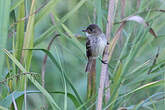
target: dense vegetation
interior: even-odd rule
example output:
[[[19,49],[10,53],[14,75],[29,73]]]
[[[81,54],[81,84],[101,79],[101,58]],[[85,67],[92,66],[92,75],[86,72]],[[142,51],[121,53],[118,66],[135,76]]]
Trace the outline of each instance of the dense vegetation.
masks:
[[[98,91],[100,79],[100,73],[102,66],[101,61],[97,58],[96,65],[96,76],[92,76],[94,81],[91,85],[90,89],[89,79],[90,75],[84,72],[85,66],[87,62],[85,46],[86,35],[80,30],[92,23],[98,24],[105,34],[106,33],[108,13],[109,1],[114,2],[110,7],[115,9],[110,13],[113,17],[110,20],[112,27],[110,31],[109,42],[111,47],[115,47],[111,51],[110,60],[108,66],[108,73],[109,79],[108,84],[104,89],[105,91],[103,97],[103,110],[108,108],[111,110],[120,110],[123,108],[130,110],[163,110],[165,106],[164,102],[165,94],[164,88],[165,82],[164,76],[165,70],[165,2],[164,0],[0,0],[0,110],[42,110],[54,110],[58,109],[65,110],[93,110],[97,107]],[[124,23],[124,27],[120,26]],[[110,97],[106,96],[110,93]]]

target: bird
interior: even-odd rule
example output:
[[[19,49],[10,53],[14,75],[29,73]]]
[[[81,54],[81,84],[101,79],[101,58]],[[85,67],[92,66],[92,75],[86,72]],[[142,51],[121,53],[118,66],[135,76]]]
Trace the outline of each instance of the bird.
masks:
[[[88,59],[87,66],[86,64],[85,72],[90,72],[93,60],[98,58],[98,56],[103,54],[104,49],[107,44],[107,40],[104,33],[102,31],[97,24],[91,24],[84,30],[81,31],[85,32],[86,36],[87,36],[86,45],[86,55]]]

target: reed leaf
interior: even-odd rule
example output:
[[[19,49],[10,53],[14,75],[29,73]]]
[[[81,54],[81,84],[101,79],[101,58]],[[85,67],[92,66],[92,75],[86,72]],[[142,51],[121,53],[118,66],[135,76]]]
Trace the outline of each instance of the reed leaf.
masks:
[[[1,61],[0,66],[0,73],[3,73],[3,69],[5,57],[1,50],[2,48],[6,48],[7,41],[8,35],[9,18],[10,8],[11,0],[1,0],[0,3],[0,18],[1,16],[0,25],[0,45],[1,43],[0,50],[0,57]],[[1,80],[3,76],[1,75],[3,74],[0,74],[0,78]]]
[[[41,19],[45,16],[49,16],[47,15],[52,11],[56,4],[58,0],[50,0],[41,10],[37,16],[36,16],[35,20],[35,24],[39,23]]]
[[[34,77],[30,76],[32,75],[26,74],[27,78],[41,91],[44,96],[45,94],[45,96],[50,103],[53,109],[57,109],[56,108],[60,110],[60,108],[56,103],[52,97],[47,91],[47,90],[42,87],[38,82],[38,81],[35,80]],[[5,49],[3,49],[3,50],[8,57],[12,60],[23,73],[27,73],[28,72],[16,58]]]

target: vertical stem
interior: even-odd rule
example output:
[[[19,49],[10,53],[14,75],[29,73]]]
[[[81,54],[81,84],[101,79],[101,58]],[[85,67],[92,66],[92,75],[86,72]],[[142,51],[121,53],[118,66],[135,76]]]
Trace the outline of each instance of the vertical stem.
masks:
[[[102,110],[103,94],[104,90],[104,86],[106,75],[106,74],[108,71],[107,72],[108,68],[108,64],[106,64],[102,63],[102,66],[100,78],[100,83],[98,93],[98,98],[97,109],[95,110]],[[108,52],[109,54],[108,49],[108,45],[105,49],[103,56],[103,61],[105,61],[105,59],[108,59]]]
[[[15,110],[18,110],[18,108],[14,97],[12,93],[12,100],[14,107]]]
[[[25,85],[24,90],[24,100],[25,110],[27,110],[27,93],[26,95],[27,87],[27,77],[25,75],[25,80],[24,85],[25,83],[24,87]]]
[[[110,83],[108,71],[108,67],[107,70],[106,76],[107,76],[105,79],[105,89],[106,87],[105,94],[105,102],[107,103],[109,101],[110,97],[110,90],[109,86],[110,88]]]
[[[16,26],[16,40],[15,40],[13,36],[13,49],[16,51],[12,54],[14,54],[17,59],[17,60],[21,61],[22,50],[23,46],[24,38],[24,25],[25,27],[24,23],[26,22],[23,21],[19,22]],[[18,21],[25,16],[25,9],[24,2],[22,2],[19,7],[18,10],[18,14],[17,19]],[[26,81],[25,82],[21,82],[22,79],[25,79],[23,77],[19,77],[15,78],[17,79],[16,85],[15,83],[15,88],[19,89],[17,90],[22,90],[23,92]],[[26,109],[26,94],[24,94],[24,97],[23,96],[18,99],[16,99],[16,101],[18,109],[22,109],[23,101],[23,97],[24,99],[25,97],[24,102],[25,100],[25,107]],[[14,71],[15,73],[14,74],[20,73],[19,69],[16,67],[14,63],[13,64],[13,68],[15,68]],[[16,41],[16,45],[14,42]],[[25,91],[26,93],[26,88]]]
[[[45,87],[45,72],[47,59],[48,55],[45,55],[44,58],[42,66],[42,71],[41,69],[42,73],[42,85],[44,89]],[[55,39],[55,38],[59,36],[59,34],[56,34],[51,40],[48,46],[47,50],[50,50],[52,44]]]
[[[35,15],[30,16],[28,18],[28,22],[26,27],[26,31],[23,44],[23,49],[31,48],[33,48],[34,31],[34,25]],[[23,50],[22,53],[22,55],[21,60],[25,67],[28,72],[29,72],[31,63],[32,55],[32,50]],[[27,75],[23,76],[22,76],[19,81],[19,90],[22,91],[28,89],[26,88],[28,83]],[[20,97],[20,99],[17,99],[18,109],[21,110],[23,105],[23,100],[25,97],[25,102],[26,104],[26,99],[27,95],[25,92],[24,97]],[[35,9],[35,1],[37,0],[33,0],[31,1],[30,14],[28,15],[32,14]],[[23,26],[22,28],[24,28]],[[26,110],[26,108],[24,109]]]
[[[104,91],[105,78],[108,77],[108,72],[107,74],[108,70],[108,64],[107,64],[102,64],[101,74],[99,75],[101,75],[100,78],[100,84],[99,86],[98,97],[97,110],[102,110],[103,95]],[[108,41],[110,39],[110,35],[112,30],[112,26],[114,21],[114,12],[115,4],[115,0],[109,0],[108,14],[107,19],[107,23],[108,21],[106,28],[106,37]],[[107,61],[107,63],[108,63],[109,50],[109,46],[108,44],[105,48],[103,56],[103,61]]]
[[[110,36],[112,29],[112,27],[114,19],[114,10],[115,4],[115,0],[109,0],[108,14],[107,19],[106,33],[106,37],[108,41],[109,40],[111,36]]]
[[[137,11],[140,6],[141,0],[137,0],[136,10],[137,8]]]

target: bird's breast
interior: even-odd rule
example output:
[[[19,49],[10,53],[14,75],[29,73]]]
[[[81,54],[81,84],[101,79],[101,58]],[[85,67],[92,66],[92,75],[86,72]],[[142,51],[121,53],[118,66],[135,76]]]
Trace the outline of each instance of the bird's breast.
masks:
[[[90,40],[91,41],[91,45],[92,55],[94,57],[99,57],[97,56],[102,55],[103,52],[106,45],[106,41],[101,37],[96,37]]]

